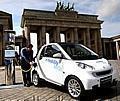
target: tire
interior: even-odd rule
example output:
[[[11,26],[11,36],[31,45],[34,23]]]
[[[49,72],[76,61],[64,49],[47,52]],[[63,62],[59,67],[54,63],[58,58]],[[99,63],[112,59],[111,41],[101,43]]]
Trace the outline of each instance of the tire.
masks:
[[[66,85],[67,90],[70,96],[75,99],[79,99],[83,92],[84,92],[84,88],[81,82],[77,77],[73,76],[72,76],[68,78],[65,85]]]
[[[39,86],[40,79],[37,73],[35,73],[37,72],[33,73],[32,78],[33,85],[37,87]]]

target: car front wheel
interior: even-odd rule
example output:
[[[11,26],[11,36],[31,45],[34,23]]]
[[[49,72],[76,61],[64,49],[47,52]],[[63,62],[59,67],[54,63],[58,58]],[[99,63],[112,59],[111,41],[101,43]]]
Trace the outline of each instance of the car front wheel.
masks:
[[[72,77],[69,77],[66,83],[66,85],[68,92],[70,95],[72,97],[76,99],[79,99],[81,94],[83,93],[84,89],[84,88],[80,80],[76,77],[74,76],[70,76]]]
[[[34,85],[35,86],[39,86],[39,79],[40,79],[37,73],[33,73],[32,81]]]

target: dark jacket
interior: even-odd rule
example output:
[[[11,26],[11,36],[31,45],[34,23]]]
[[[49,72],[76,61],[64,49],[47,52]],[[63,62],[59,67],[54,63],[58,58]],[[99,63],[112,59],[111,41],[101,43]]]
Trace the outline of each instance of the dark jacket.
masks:
[[[30,69],[30,63],[33,59],[33,50],[30,51],[26,49],[28,48],[24,48],[22,49],[21,50],[21,68],[24,70],[26,70]]]

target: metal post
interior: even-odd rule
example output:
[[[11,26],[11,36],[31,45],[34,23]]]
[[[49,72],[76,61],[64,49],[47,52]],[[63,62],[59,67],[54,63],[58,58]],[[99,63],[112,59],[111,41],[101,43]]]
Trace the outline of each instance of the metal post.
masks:
[[[5,62],[5,81],[6,85],[10,85],[15,84],[15,69],[14,60],[12,59],[6,59]]]

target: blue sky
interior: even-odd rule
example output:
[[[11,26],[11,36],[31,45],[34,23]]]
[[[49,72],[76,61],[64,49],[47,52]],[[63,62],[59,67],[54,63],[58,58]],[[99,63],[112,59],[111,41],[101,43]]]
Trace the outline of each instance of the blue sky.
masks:
[[[60,1],[62,2],[64,1],[64,3],[66,6],[69,1],[71,5],[73,2],[75,5],[75,11],[76,11],[80,14],[92,14],[99,15],[98,19],[103,20],[104,22],[102,25],[101,33],[102,37],[109,37],[113,36],[118,35],[120,34],[120,0],[62,0]],[[13,20],[13,28],[16,32],[18,36],[20,34],[22,33],[22,29],[20,28],[21,18],[23,11],[23,9],[32,9],[43,10],[47,10],[54,11],[56,6],[56,2],[61,0],[1,0],[0,1],[0,10],[3,11],[7,12],[11,14],[12,14]]]

